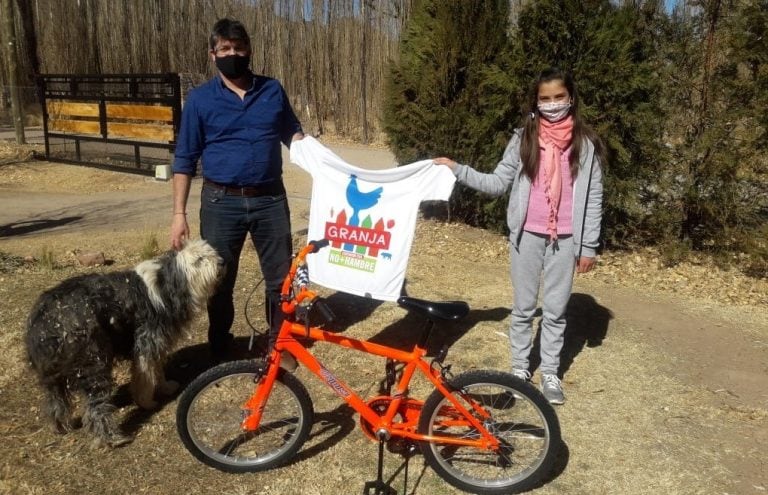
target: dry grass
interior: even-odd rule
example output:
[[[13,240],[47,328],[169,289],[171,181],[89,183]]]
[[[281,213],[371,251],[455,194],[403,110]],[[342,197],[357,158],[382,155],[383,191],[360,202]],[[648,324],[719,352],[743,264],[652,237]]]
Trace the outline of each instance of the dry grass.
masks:
[[[768,340],[767,281],[754,280],[704,264],[665,269],[655,262],[653,252],[606,255],[596,273],[577,278],[575,289],[576,310],[566,344],[569,366],[564,378],[568,402],[557,409],[565,443],[555,471],[536,494],[761,494],[768,488],[764,449],[768,442],[768,410],[764,387],[753,391],[758,397],[738,397],[729,389],[710,386],[692,366],[701,348],[695,338],[700,328],[722,328],[733,342],[742,342],[747,350],[739,362],[714,362],[710,365],[745,382],[742,366],[749,361],[765,363]],[[115,397],[124,426],[137,435],[134,442],[113,452],[96,449],[81,431],[64,436],[53,434],[40,416],[38,390],[24,360],[22,340],[27,313],[38,293],[65,278],[85,271],[125,269],[139,262],[152,237],[163,240],[168,232],[143,227],[113,231],[107,226],[102,232],[88,231],[88,250],[102,251],[113,264],[95,268],[78,267],[71,250],[84,242],[77,232],[0,240],[0,345],[5,357],[0,374],[0,494],[140,493],[317,494],[361,493],[364,481],[375,478],[376,446],[359,432],[356,417],[301,367],[296,373],[309,388],[317,414],[310,439],[291,465],[260,474],[231,476],[203,466],[184,450],[175,432],[175,401],[150,414],[131,405],[124,388],[129,375],[123,364],[115,374],[121,387]],[[512,292],[508,276],[507,242],[501,237],[461,225],[422,220],[418,226],[407,278],[407,292],[415,297],[468,300],[473,310],[465,321],[450,326],[444,338],[451,344],[448,360],[456,371],[478,368],[506,369],[510,360],[506,333]],[[414,332],[400,307],[324,291],[338,317],[337,327],[350,336],[406,345]],[[362,354],[317,345],[313,350],[363,395],[375,395],[384,366]],[[205,316],[197,322],[168,365],[169,376],[186,384],[205,367]],[[121,176],[117,182],[106,172],[75,168],[69,178],[54,165],[21,172],[61,178],[63,184],[81,181],[86,192],[118,186],[143,188],[143,178]],[[260,276],[252,247],[244,251],[236,293],[238,342],[245,345],[249,332],[241,308]],[[459,494],[424,466],[420,455],[411,461],[408,494]],[[52,270],[22,259],[46,245],[58,262]],[[663,346],[663,336],[687,332],[691,337],[685,346]],[[0,174],[0,187],[23,189],[25,181]],[[392,476],[403,460],[391,454],[385,459],[385,475]],[[248,314],[260,326],[263,309],[256,298]],[[428,393],[426,383],[415,382],[412,392],[417,397]],[[399,471],[392,485],[403,495],[403,478]],[[296,246],[306,240],[297,235]]]
[[[33,159],[35,155],[44,154],[44,149],[39,145],[18,145],[0,141],[0,166],[10,164],[21,163],[29,161]]]
[[[135,442],[111,453],[92,448],[87,437],[79,432],[62,437],[52,434],[39,416],[38,394],[24,364],[20,344],[26,310],[39,292],[62,278],[85,270],[68,264],[52,271],[33,265],[23,265],[3,274],[0,296],[6,302],[0,315],[0,346],[7,351],[5,365],[0,375],[0,394],[5,405],[0,420],[3,441],[1,493],[165,493],[328,494],[361,492],[363,482],[375,476],[375,446],[357,430],[357,419],[301,368],[297,373],[309,387],[318,416],[312,436],[294,464],[270,472],[238,476],[226,475],[198,464],[182,447],[176,436],[173,401],[154,414],[144,415],[122,399],[121,418],[138,433]],[[558,410],[566,444],[556,472],[538,493],[761,493],[739,490],[726,461],[745,436],[765,426],[766,410],[734,407],[719,402],[712,392],[679,381],[663,372],[671,358],[636,337],[630,323],[612,321],[607,338],[597,347],[583,346],[564,379],[569,401]],[[448,358],[458,370],[483,367],[506,368],[508,361],[507,338],[509,289],[505,266],[506,251],[503,240],[468,227],[421,222],[408,275],[408,290],[413,296],[467,300],[473,308],[470,324],[450,329],[455,338]],[[345,333],[355,337],[394,341],[406,340],[411,332],[401,324],[405,312],[394,306],[328,293]],[[365,395],[374,395],[383,373],[383,364],[371,362],[366,356],[320,346],[316,348],[329,368],[336,370]],[[146,235],[133,235],[133,243],[106,236],[92,239],[91,248],[116,253],[114,266],[99,270],[123,268],[137,262]],[[409,494],[457,493],[425,467],[418,456],[410,465]],[[241,306],[260,274],[251,249],[244,253],[237,298]],[[200,321],[180,350],[180,355],[203,359],[204,323]],[[199,363],[178,369],[179,361],[169,364],[169,373],[185,381]],[[402,461],[392,454],[387,459],[386,469],[391,475]],[[238,316],[237,334],[244,339],[250,334]],[[417,382],[413,394],[428,393],[425,385]],[[251,317],[258,322],[262,309],[255,304]],[[116,373],[121,384],[128,380],[126,372]],[[394,484],[402,494],[402,472]],[[600,286],[601,281],[583,280],[582,284]],[[120,244],[124,250],[110,251]]]
[[[47,162],[37,162],[27,161],[8,163],[0,167],[0,188],[10,191],[22,190],[34,182],[36,192],[47,192],[61,194],[76,194],[84,196],[99,193],[110,192],[115,193],[141,190],[155,186],[154,179],[134,174],[113,172],[82,166],[68,166]],[[0,160],[2,157],[2,150],[0,150]]]

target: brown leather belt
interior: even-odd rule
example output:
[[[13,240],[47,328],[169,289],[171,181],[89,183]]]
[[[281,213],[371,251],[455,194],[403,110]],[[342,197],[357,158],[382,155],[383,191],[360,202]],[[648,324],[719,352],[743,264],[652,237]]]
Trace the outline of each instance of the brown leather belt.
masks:
[[[274,196],[284,194],[285,190],[283,183],[279,180],[271,183],[259,186],[229,186],[216,183],[208,179],[204,179],[204,186],[219,190],[223,190],[226,195],[249,197],[266,196]]]

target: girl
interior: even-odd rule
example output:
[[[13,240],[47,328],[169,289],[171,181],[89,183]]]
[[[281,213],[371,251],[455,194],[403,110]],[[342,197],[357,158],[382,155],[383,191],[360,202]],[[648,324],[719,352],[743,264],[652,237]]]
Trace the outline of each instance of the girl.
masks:
[[[580,119],[578,95],[571,76],[556,68],[549,68],[541,73],[529,94],[528,107],[532,111],[525,116],[521,128],[515,130],[498,165],[492,173],[485,174],[445,157],[438,158],[433,161],[451,168],[460,183],[493,196],[499,196],[510,190],[507,219],[510,235],[511,274],[514,293],[510,334],[513,374],[527,382],[531,377],[529,356],[532,345],[532,327],[541,279],[543,283],[541,335],[541,390],[551,404],[563,404],[565,399],[558,373],[566,323],[565,311],[572,289],[574,269],[579,273],[586,273],[595,266],[602,214],[602,166],[604,151],[600,138]]]

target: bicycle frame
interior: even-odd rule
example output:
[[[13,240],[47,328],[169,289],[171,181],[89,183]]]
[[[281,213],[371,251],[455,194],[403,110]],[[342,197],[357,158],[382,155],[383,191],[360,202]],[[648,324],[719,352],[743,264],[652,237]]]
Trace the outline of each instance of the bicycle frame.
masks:
[[[244,409],[252,412],[241,422],[243,429],[252,431],[258,428],[262,413],[279,372],[283,352],[288,352],[303,364],[370,424],[375,431],[382,430],[393,436],[436,443],[469,446],[490,450],[499,449],[499,442],[483,425],[454,395],[446,386],[439,371],[430,366],[423,358],[426,354],[426,350],[416,345],[410,353],[390,347],[336,334],[311,326],[307,335],[307,326],[286,320],[282,326],[271,354],[266,372],[259,381],[255,394],[243,405]],[[386,358],[405,364],[401,377],[395,388],[390,404],[382,414],[377,413],[353,390],[329,370],[295,338],[308,338],[313,341],[324,342]],[[410,422],[395,422],[394,419],[406,395],[409,384],[417,369],[453,404],[452,419],[446,425],[471,424],[481,435],[476,439],[468,439],[439,435],[424,435],[416,432],[416,425]],[[483,418],[491,417],[481,406],[471,399],[464,397],[476,414]]]
[[[307,301],[311,304],[318,296],[303,284],[296,293],[291,289],[299,267],[304,264],[306,256],[327,245],[328,241],[315,241],[310,243],[297,254],[284,280],[281,291],[282,300],[281,309],[286,315],[270,352],[266,371],[260,378],[254,394],[242,407],[247,413],[240,426],[247,431],[255,431],[259,426],[263,412],[280,369],[283,351],[290,354],[327,385],[378,432],[384,432],[383,437],[394,436],[420,441],[468,446],[497,451],[500,443],[475,416],[489,420],[491,415],[471,398],[463,396],[464,401],[472,407],[472,414],[447,387],[440,372],[424,361],[426,350],[418,344],[409,352],[336,334],[295,321],[296,307]],[[296,337],[332,344],[406,364],[387,409],[380,415],[353,390],[329,370],[302,345]],[[425,435],[417,433],[416,420],[395,422],[395,417],[407,396],[408,385],[418,369],[448,400],[453,407],[444,425],[472,425],[481,435],[475,439],[456,438],[446,435]]]
[[[406,457],[406,488],[408,460],[419,447],[426,463],[440,477],[457,488],[472,493],[497,495],[534,489],[554,465],[561,436],[556,414],[543,395],[532,385],[505,371],[476,369],[452,375],[444,362],[446,346],[433,357],[427,355],[428,342],[437,323],[460,320],[470,312],[468,304],[461,301],[432,301],[403,296],[397,299],[398,305],[428,321],[421,331],[414,334],[415,342],[405,349],[333,332],[334,314],[317,294],[308,288],[310,278],[304,264],[306,256],[330,244],[328,240],[312,241],[296,255],[283,282],[279,303],[284,318],[268,334],[268,351],[253,360],[240,360],[215,366],[192,381],[180,396],[176,417],[178,432],[185,447],[201,462],[225,472],[240,473],[264,471],[279,466],[295,456],[312,434],[315,411],[303,371],[294,375],[285,364],[299,362],[360,416],[360,428],[365,436],[378,444],[377,480],[366,482],[364,493],[393,493],[382,473],[385,447]],[[341,379],[347,368],[341,363],[338,376],[315,355],[323,343],[338,347],[337,352],[358,351],[366,361],[385,360],[380,391],[369,394],[370,387],[354,382],[357,392]],[[419,392],[429,387],[428,395],[410,395],[414,377],[419,377]]]

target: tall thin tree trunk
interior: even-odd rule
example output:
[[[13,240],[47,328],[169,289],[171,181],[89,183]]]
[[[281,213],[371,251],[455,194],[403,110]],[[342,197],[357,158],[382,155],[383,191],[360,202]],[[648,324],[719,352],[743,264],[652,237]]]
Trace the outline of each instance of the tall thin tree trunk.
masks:
[[[35,29],[35,17],[30,0],[18,0],[17,5],[23,25],[23,30],[22,34],[23,42],[23,46],[29,65],[27,76],[28,82],[32,83],[36,75],[40,73],[40,63],[38,53],[37,37]]]
[[[361,97],[361,106],[360,111],[362,123],[362,139],[364,144],[368,144],[369,140],[369,134],[367,118],[367,93],[366,89],[367,83],[366,79],[367,75],[367,56],[369,23],[367,18],[368,14],[367,1],[363,0],[361,2],[362,41],[360,61],[360,75]]]
[[[23,122],[23,111],[19,89],[18,72],[18,56],[16,48],[15,19],[13,4],[13,0],[2,0],[2,10],[4,21],[3,28],[5,41],[8,72],[8,80],[10,88],[11,103],[16,139],[17,144],[25,144],[25,136]]]
[[[708,14],[709,21],[708,24],[707,38],[705,50],[704,68],[704,74],[702,84],[702,92],[701,111],[700,116],[704,116],[708,110],[709,104],[709,94],[712,69],[712,64],[715,48],[715,36],[718,22],[720,17],[721,9],[721,0],[713,0],[710,6]]]

